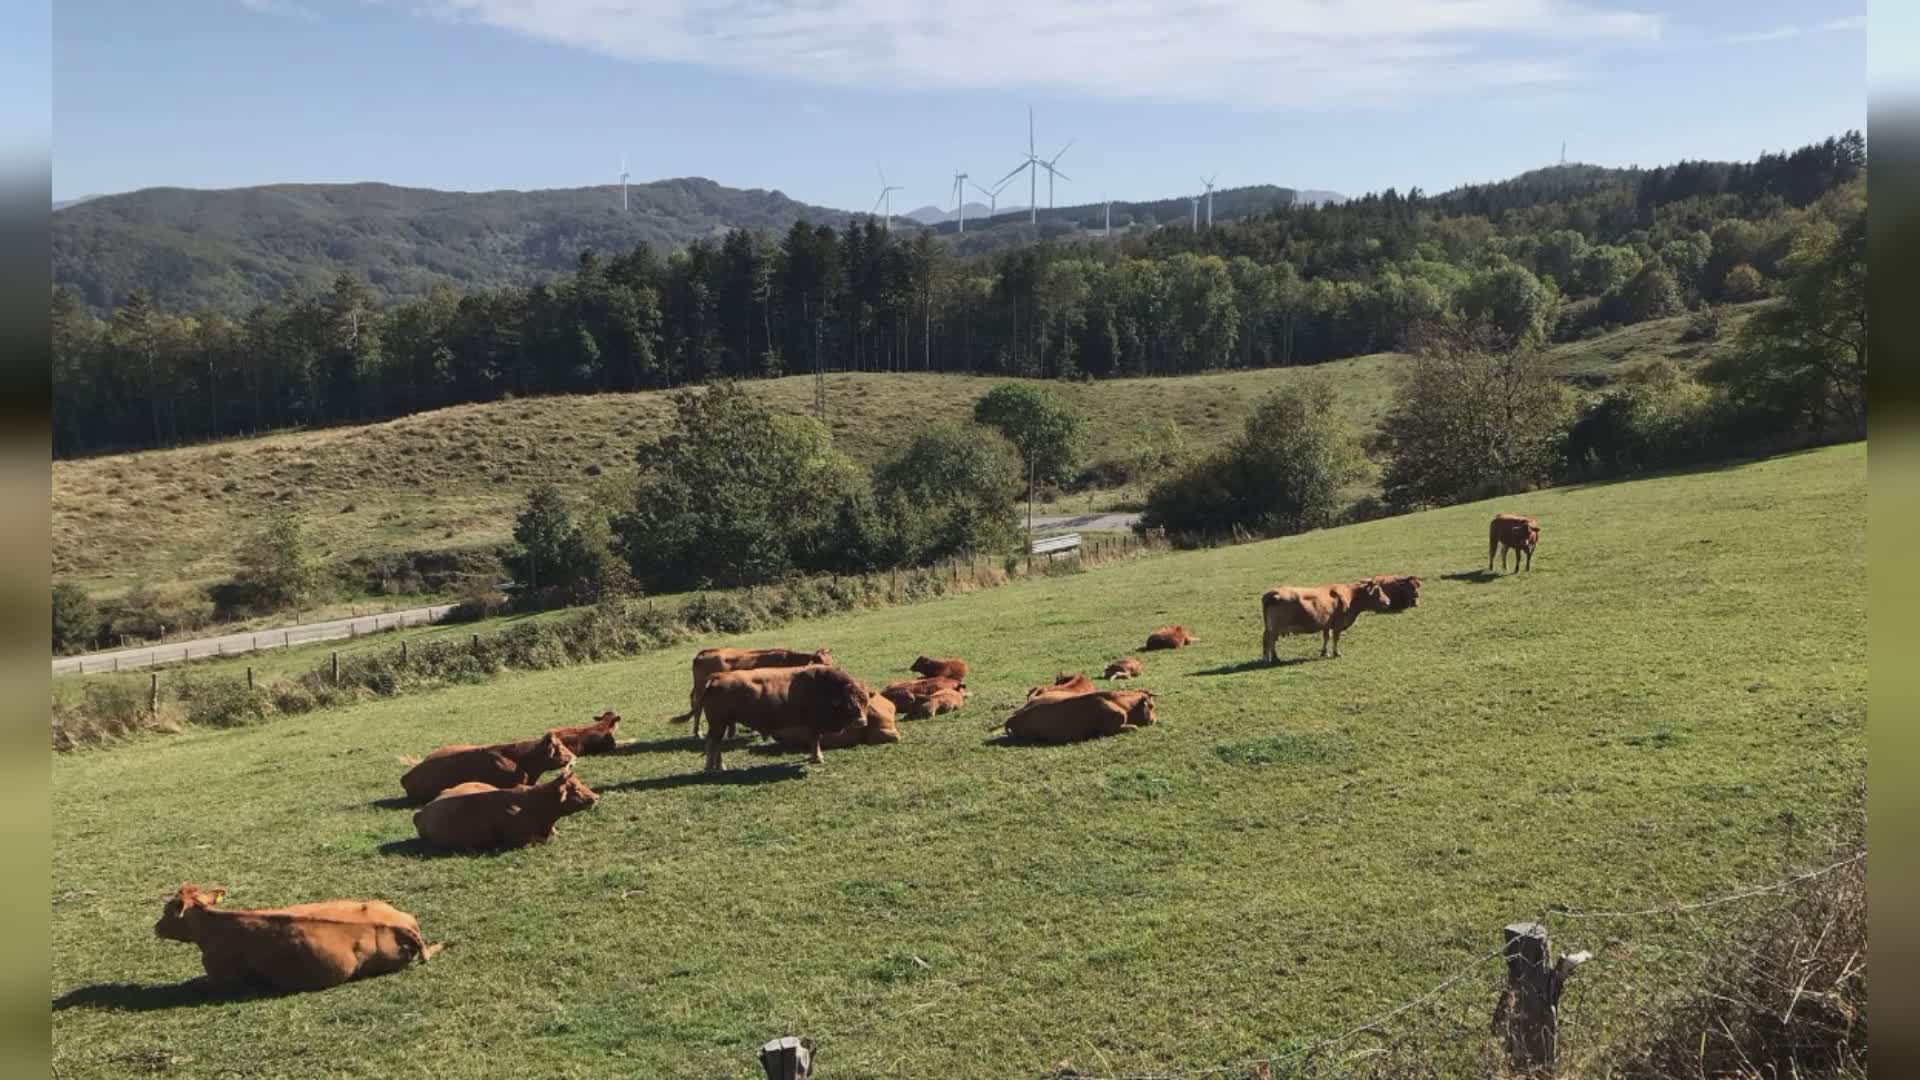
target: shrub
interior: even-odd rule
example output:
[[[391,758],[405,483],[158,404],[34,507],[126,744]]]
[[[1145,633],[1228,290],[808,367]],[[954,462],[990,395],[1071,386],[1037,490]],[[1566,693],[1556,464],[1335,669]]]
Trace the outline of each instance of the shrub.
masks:
[[[184,707],[187,722],[198,726],[225,727],[241,726],[266,720],[270,714],[269,698],[264,692],[249,688],[243,681],[227,678],[195,677],[182,670],[175,678],[177,696]]]
[[[1050,389],[1025,383],[1005,383],[990,391],[975,403],[974,421],[1000,431],[1017,450],[1023,466],[1022,477],[1031,472],[1035,480],[1061,484],[1073,477],[1083,435],[1083,420],[1080,413]]]
[[[1149,494],[1141,527],[1165,529],[1189,537],[1219,535],[1237,527],[1278,535],[1331,525],[1338,515],[1340,488],[1355,476],[1361,459],[1357,446],[1336,420],[1334,388],[1327,380],[1314,378],[1273,393],[1257,405],[1240,436],[1230,446],[1155,486]]]
[[[215,607],[213,602],[204,592],[184,587],[160,588],[141,583],[135,585],[124,597],[103,606],[102,612],[110,638],[149,639],[158,638],[172,632],[192,631],[204,627],[214,619]]]
[[[1723,420],[1725,409],[1710,391],[1668,360],[1658,358],[1628,367],[1617,386],[1595,399],[1568,431],[1564,450],[1565,468],[1568,475],[1594,477],[1688,464],[1727,453],[1731,442]]]
[[[289,512],[275,510],[271,513],[261,530],[243,543],[236,555],[240,568],[235,580],[250,604],[259,611],[268,612],[294,606],[304,601],[313,591],[317,582],[317,571],[308,555],[298,522]]]
[[[993,430],[974,425],[940,425],[920,433],[899,457],[881,466],[875,474],[875,497],[888,539],[885,562],[892,565],[920,564],[968,551],[998,551],[1013,545],[1017,531],[1013,501],[1019,489],[1019,465],[1012,447]]]
[[[70,583],[55,583],[51,591],[51,645],[54,652],[62,653],[82,650],[95,642],[101,633],[103,624],[100,611],[86,591]]]

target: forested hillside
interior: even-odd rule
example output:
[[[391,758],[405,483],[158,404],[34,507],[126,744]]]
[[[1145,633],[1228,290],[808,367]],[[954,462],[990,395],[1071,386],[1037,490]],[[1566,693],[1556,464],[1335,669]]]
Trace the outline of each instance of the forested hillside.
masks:
[[[61,454],[188,442],[249,431],[369,420],[508,396],[658,388],[708,380],[816,371],[966,371],[1062,378],[1165,374],[1315,362],[1400,347],[1411,328],[1458,315],[1517,337],[1567,340],[1704,306],[1757,300],[1778,291],[1797,240],[1864,216],[1865,140],[1856,133],[1750,163],[1690,163],[1644,171],[1557,169],[1435,196],[1390,190],[1334,206],[1286,206],[1215,228],[1166,227],[1103,240],[1029,244],[983,256],[961,256],[926,230],[887,231],[871,218],[838,227],[796,219],[782,231],[739,228],[663,257],[655,244],[577,252],[555,238],[545,257],[572,260],[576,271],[549,284],[434,291],[419,299],[385,304],[372,282],[350,275],[236,318],[211,308],[179,316],[140,292],[102,319],[70,290],[54,296],[54,449]]]
[[[538,191],[457,192],[403,188],[384,184],[288,184],[218,191],[158,188],[88,200],[62,208],[52,218],[53,279],[96,310],[108,308],[143,290],[154,305],[169,311],[215,310],[237,317],[258,304],[325,287],[342,271],[355,273],[383,301],[425,296],[437,284],[465,290],[530,284],[574,268],[582,250],[623,251],[643,244],[665,251],[736,228],[783,230],[796,221],[843,224],[848,213],[797,202],[776,191],[731,189],[700,177],[631,185],[625,214],[618,186]]]

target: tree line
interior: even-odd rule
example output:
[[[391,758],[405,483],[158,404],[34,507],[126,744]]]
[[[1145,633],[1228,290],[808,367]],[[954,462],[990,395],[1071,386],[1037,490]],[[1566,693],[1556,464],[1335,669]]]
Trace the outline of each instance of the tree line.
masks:
[[[58,456],[177,444],[288,427],[363,422],[505,396],[638,390],[820,371],[949,371],[1057,378],[1168,374],[1316,362],[1401,346],[1412,328],[1456,315],[1562,340],[1703,305],[1758,299],[1776,292],[1797,238],[1864,197],[1865,141],[1851,134],[1746,164],[1686,163],[1656,170],[1553,170],[1437,196],[1391,190],[1333,206],[1289,207],[1206,230],[1176,226],[1131,232],[1110,241],[1065,240],[964,257],[928,230],[889,231],[870,218],[840,228],[797,222],[782,235],[739,229],[664,256],[645,245],[612,256],[583,252],[575,272],[551,283],[464,292],[442,288],[421,299],[385,305],[363,280],[342,273],[328,289],[258,306],[244,317],[164,311],[137,291],[101,318],[64,289],[52,294],[54,451]]]

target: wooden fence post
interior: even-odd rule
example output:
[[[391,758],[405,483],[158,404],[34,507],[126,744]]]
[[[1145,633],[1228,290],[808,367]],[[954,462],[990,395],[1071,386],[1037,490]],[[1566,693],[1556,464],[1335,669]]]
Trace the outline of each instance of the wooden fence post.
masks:
[[[339,655],[337,651],[331,652],[331,673],[332,683],[337,687],[340,683],[340,670]]]
[[[769,1080],[807,1080],[811,1076],[813,1055],[811,1042],[792,1036],[770,1040],[759,1050],[759,1059]]]
[[[150,673],[149,710],[150,717],[157,718],[157,714],[159,699],[159,681],[157,672]]]
[[[408,664],[408,643],[404,638],[400,644],[400,663],[403,668]]]
[[[248,691],[252,692],[255,687],[254,669],[249,665],[246,669],[246,679]]]
[[[473,650],[477,653],[480,648],[480,635],[477,633],[473,633],[471,639],[471,643]]]
[[[1494,1031],[1502,1036],[1510,1063],[1518,1070],[1553,1069],[1557,1056],[1557,1005],[1571,971],[1591,957],[1584,951],[1564,956],[1550,963],[1550,943],[1546,927],[1536,922],[1508,924],[1503,930],[1508,981],[1493,1014]]]

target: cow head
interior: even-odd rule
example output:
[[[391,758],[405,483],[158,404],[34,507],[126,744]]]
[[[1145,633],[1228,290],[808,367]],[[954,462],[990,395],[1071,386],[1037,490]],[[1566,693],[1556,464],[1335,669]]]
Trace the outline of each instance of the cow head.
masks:
[[[909,670],[924,677],[932,677],[941,669],[935,660],[922,654],[910,665]]]
[[[834,662],[829,649],[820,649],[813,653],[811,659],[811,664],[819,666],[834,666]]]
[[[1128,710],[1128,722],[1138,726],[1143,726],[1155,723],[1156,719],[1154,708],[1154,694],[1149,691],[1143,691]]]
[[[1356,585],[1354,589],[1355,607],[1361,611],[1369,611],[1384,612],[1392,610],[1392,600],[1386,589],[1376,580],[1370,579]]]
[[[596,804],[599,797],[588,785],[572,772],[570,764],[566,771],[552,784],[560,815],[564,815],[578,812],[591,808]]]
[[[594,719],[594,724],[611,732],[621,721],[621,717],[615,712],[609,710],[604,712]]]
[[[224,898],[226,890],[218,888],[202,891],[190,882],[182,885],[176,893],[165,905],[162,916],[155,925],[156,936],[172,940],[187,941],[193,940],[192,930],[186,914],[196,908],[210,908]]]
[[[816,714],[820,730],[836,731],[861,720],[866,712],[871,692],[856,679],[837,668],[807,668],[802,674],[809,677],[795,676],[795,692],[809,697],[808,708]]]
[[[574,761],[575,755],[565,744],[556,732],[550,730],[541,738],[531,754],[521,763],[523,768],[532,775],[569,765]]]

